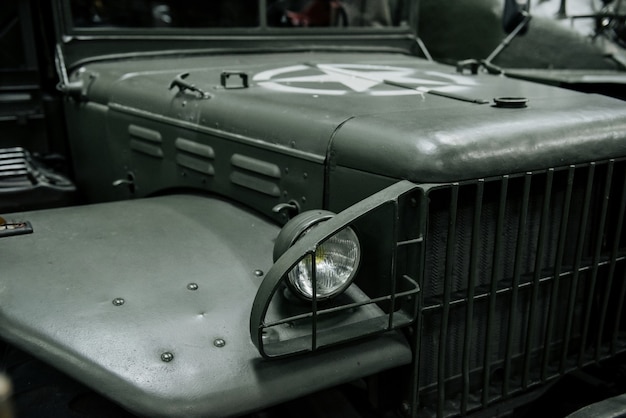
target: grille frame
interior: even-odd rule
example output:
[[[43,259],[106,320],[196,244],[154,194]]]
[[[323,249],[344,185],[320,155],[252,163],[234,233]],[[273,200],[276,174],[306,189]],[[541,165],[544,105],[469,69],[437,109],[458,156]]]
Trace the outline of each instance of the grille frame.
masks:
[[[415,362],[412,371],[412,416],[455,416],[490,407],[521,393],[555,380],[569,372],[626,351],[626,336],[622,335],[626,281],[626,232],[624,228],[624,207],[626,203],[626,158],[620,158],[455,183],[420,186],[428,198],[424,199],[425,243],[422,257],[416,263],[421,269],[419,311],[414,328]],[[493,243],[485,247],[484,221],[489,210]],[[505,265],[511,244],[503,240],[517,235],[513,250],[513,266]],[[451,346],[461,347],[456,366],[452,365]],[[580,341],[586,342],[578,352],[571,350]],[[432,233],[437,228],[444,228],[445,237]],[[442,254],[433,267],[433,251]],[[504,324],[496,318],[504,313],[508,318]],[[564,329],[557,329],[557,323],[564,317]],[[442,220],[435,217],[446,206]],[[513,205],[518,205],[519,211],[512,217]],[[464,270],[464,277],[459,281],[459,269]],[[506,336],[496,329],[499,324],[500,331],[506,326]],[[617,314],[613,322],[609,316],[611,311]],[[492,252],[486,256],[482,253],[486,247]],[[560,297],[563,293],[568,297],[564,304]],[[599,325],[592,329],[592,317]],[[492,263],[485,268],[485,258]],[[532,223],[532,232],[525,232]],[[571,232],[577,223],[578,231]],[[476,344],[481,337],[484,344]]]

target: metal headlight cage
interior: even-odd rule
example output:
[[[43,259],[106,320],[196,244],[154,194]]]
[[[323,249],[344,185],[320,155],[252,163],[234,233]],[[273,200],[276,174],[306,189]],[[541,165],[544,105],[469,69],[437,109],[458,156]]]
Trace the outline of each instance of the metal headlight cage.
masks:
[[[307,352],[410,325],[417,315],[419,269],[410,261],[423,252],[424,219],[421,215],[424,194],[422,189],[409,182],[400,182],[368,198],[321,223],[297,240],[275,263],[267,274],[258,291],[253,306],[250,321],[250,338],[265,358],[275,358]],[[352,284],[339,295],[329,300],[323,300],[314,294],[311,301],[293,300],[286,291],[289,273],[303,260],[310,259],[313,287],[317,279],[315,256],[319,247],[336,234],[349,227],[356,232],[361,246],[361,266]],[[408,224],[401,224],[401,220],[410,220]]]

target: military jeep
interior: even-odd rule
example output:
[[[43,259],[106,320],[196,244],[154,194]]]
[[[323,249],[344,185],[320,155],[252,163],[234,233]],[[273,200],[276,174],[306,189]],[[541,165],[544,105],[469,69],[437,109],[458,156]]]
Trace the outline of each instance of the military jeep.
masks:
[[[14,386],[13,404],[18,415],[42,415],[44,410],[67,415],[129,414],[153,416],[422,416],[566,414],[583,405],[555,412],[545,406],[563,401],[549,391],[569,381],[565,397],[578,397],[576,389],[601,380],[593,371],[603,369],[605,396],[623,391],[626,272],[626,105],[616,99],[477,72],[465,72],[428,60],[414,29],[418,2],[406,0],[220,1],[112,1],[61,0],[37,5],[52,14],[55,36],[54,55],[71,169],[66,177],[45,167],[23,147],[6,148],[0,156],[4,166],[1,192],[17,204],[22,197],[72,195],[79,205],[4,213],[0,223],[0,335],[4,343],[4,367]]]

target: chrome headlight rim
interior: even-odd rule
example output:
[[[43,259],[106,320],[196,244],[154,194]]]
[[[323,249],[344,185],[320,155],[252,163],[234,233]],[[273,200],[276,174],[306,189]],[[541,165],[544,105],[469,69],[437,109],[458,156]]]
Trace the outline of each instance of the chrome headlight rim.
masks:
[[[345,226],[317,244],[313,253],[309,252],[300,259],[287,274],[285,281],[288,291],[299,299],[306,302],[316,301],[321,302],[332,299],[342,294],[353,283],[361,264],[361,245],[357,234],[351,226]],[[317,226],[336,215],[332,212],[321,210],[303,212],[290,220],[282,229],[275,243],[273,256],[275,261],[297,241]],[[328,292],[319,292],[321,276],[320,271],[326,270],[326,281],[331,282]],[[313,290],[312,264],[316,263],[316,288]],[[337,252],[336,246],[347,245],[347,252]],[[348,244],[333,242],[341,234]],[[342,258],[349,260],[344,264],[340,263]],[[332,247],[327,255],[327,246]]]

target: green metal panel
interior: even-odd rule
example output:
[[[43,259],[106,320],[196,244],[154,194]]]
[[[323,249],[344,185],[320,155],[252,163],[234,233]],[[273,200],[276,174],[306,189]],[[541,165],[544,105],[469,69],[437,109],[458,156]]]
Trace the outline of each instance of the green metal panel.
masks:
[[[333,150],[336,164],[391,177],[409,179],[415,182],[433,182],[456,181],[543,168],[564,163],[580,163],[595,159],[603,159],[626,154],[626,109],[622,101],[594,95],[581,95],[565,90],[485,76],[476,78],[476,85],[466,89],[465,95],[490,98],[504,96],[524,97],[528,99],[528,106],[520,109],[504,109],[488,105],[479,105],[438,97],[426,96],[422,101],[416,100],[402,112],[382,112],[352,119],[343,125],[334,137]]]
[[[111,148],[111,166],[117,165],[118,178],[125,178],[127,170],[137,174],[137,194],[143,196],[180,186],[214,191],[269,213],[276,204],[296,200],[304,209],[319,207],[335,198],[332,193],[344,194],[343,188],[324,186],[323,163],[329,158],[326,168],[331,174],[336,167],[346,167],[390,178],[427,182],[455,181],[544,168],[565,162],[574,163],[626,154],[626,113],[622,102],[605,97],[583,96],[570,91],[482,74],[458,74],[448,67],[399,54],[286,53],[227,56],[149,59],[93,64],[75,75],[87,85],[87,98],[109,107],[106,146]],[[174,145],[178,139],[207,146],[216,153],[211,161],[203,161],[183,150],[182,158]],[[223,71],[248,74],[249,88],[226,88],[219,83]],[[501,108],[491,103],[494,97],[524,97],[528,106],[519,109]],[[174,79],[189,72],[185,80],[207,94],[171,87]],[[130,129],[147,130],[162,138],[138,138]],[[232,158],[252,161],[252,166],[242,167],[232,163]],[[362,198],[377,190],[361,182]],[[81,142],[86,126],[74,132],[72,141]]]
[[[264,361],[250,340],[248,322],[253,301],[264,274],[272,264],[273,240],[279,232],[277,226],[223,200],[203,196],[173,195],[164,197],[11,215],[7,219],[28,219],[34,228],[33,234],[0,239],[0,263],[3,267],[0,289],[0,331],[5,339],[39,357],[141,415],[223,416],[244,413],[411,362],[411,352],[403,337],[393,333],[313,355],[276,362]]]
[[[107,107],[94,102],[78,103],[71,101],[65,101],[65,107],[68,135],[72,139],[71,143],[72,161],[77,185],[82,194],[91,202],[125,199],[131,196],[127,188],[113,187],[112,182],[119,178],[126,178],[128,163],[128,152],[114,154],[112,147],[115,142],[109,140],[107,127],[108,111]]]

